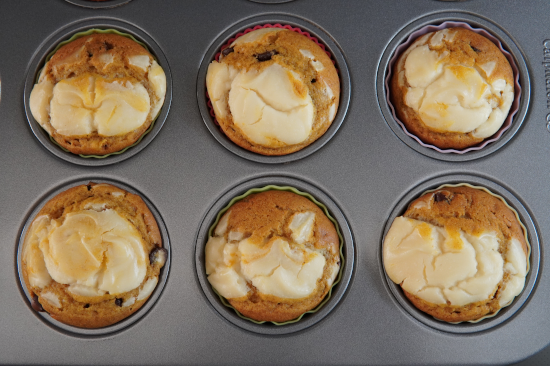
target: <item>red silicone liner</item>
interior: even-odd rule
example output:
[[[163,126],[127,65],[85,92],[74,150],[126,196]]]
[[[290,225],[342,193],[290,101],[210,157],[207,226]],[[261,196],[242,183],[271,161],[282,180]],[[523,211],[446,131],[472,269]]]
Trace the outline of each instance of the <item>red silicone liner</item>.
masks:
[[[246,34],[259,29],[270,28],[274,28],[285,29],[290,30],[296,32],[305,36],[311,40],[319,46],[327,55],[336,67],[336,62],[331,53],[327,50],[325,45],[319,42],[317,38],[297,27],[293,27],[289,25],[284,25],[278,23],[272,24],[257,25],[252,28],[248,28],[243,31],[238,33],[233,37],[228,40],[215,55],[215,60],[218,61],[222,51],[226,48],[230,46],[236,39]],[[206,91],[207,105],[211,116],[214,120],[214,122],[219,128],[219,124],[216,119],[212,104],[207,91]]]
[[[412,33],[405,42],[396,48],[396,50],[389,63],[387,75],[385,80],[386,94],[387,102],[392,112],[393,117],[407,135],[417,141],[421,146],[432,149],[445,154],[450,153],[463,154],[472,151],[477,151],[482,149],[489,144],[498,140],[502,136],[505,131],[509,129],[512,123],[513,117],[518,112],[521,93],[521,87],[519,83],[519,74],[517,66],[511,54],[505,50],[499,40],[484,29],[474,28],[468,24],[463,22],[444,22],[438,26],[428,25]],[[389,82],[391,78],[393,67],[398,58],[416,39],[425,34],[453,27],[459,27],[467,29],[479,34],[490,40],[497,46],[507,59],[511,65],[514,76],[514,100],[510,108],[508,115],[500,129],[492,136],[486,139],[479,144],[462,150],[450,149],[441,149],[433,145],[425,143],[416,136],[408,131],[405,126],[399,119],[396,114],[395,109],[390,100]]]

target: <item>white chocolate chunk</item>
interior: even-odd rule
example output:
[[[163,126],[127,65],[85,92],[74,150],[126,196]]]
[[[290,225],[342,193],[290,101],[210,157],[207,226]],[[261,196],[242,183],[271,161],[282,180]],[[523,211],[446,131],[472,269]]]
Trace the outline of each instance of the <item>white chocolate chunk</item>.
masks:
[[[443,304],[448,303],[459,306],[488,299],[494,294],[506,271],[512,275],[506,283],[500,299],[501,304],[509,302],[522,291],[526,272],[526,258],[519,242],[515,239],[511,240],[509,249],[505,257],[499,253],[499,242],[495,232],[486,232],[476,236],[462,232],[451,231],[423,222],[403,217],[396,217],[385,238],[383,249],[384,268],[392,281],[401,285],[404,290],[434,304]],[[514,269],[519,268],[516,275]]]
[[[40,295],[40,297],[48,302],[48,303],[57,308],[61,308],[61,303],[59,299],[55,293],[47,291],[49,292],[42,292]]]
[[[300,53],[307,58],[311,60],[309,61],[316,71],[319,71],[317,72],[324,70],[324,66],[321,62],[316,60],[315,56],[308,50],[300,49]]]
[[[218,236],[222,236],[226,233],[227,229],[228,221],[230,213],[230,211],[228,211],[222,216],[216,227],[215,231],[215,235]]]
[[[147,282],[145,282],[140,290],[138,295],[137,298],[138,301],[141,300],[148,298],[151,294],[155,288],[158,282],[158,278],[156,277],[152,277],[154,278],[150,278]]]
[[[124,302],[123,301],[122,307],[127,307],[132,305],[135,304],[136,300],[136,297],[131,297],[128,299]]]
[[[100,290],[96,288],[80,284],[73,284],[69,286],[68,291],[76,295],[80,296],[89,297],[100,296],[105,294],[105,291]]]
[[[238,45],[242,45],[246,43],[251,43],[259,41],[267,35],[272,33],[276,33],[282,30],[281,29],[273,28],[263,28],[248,33],[242,36],[237,38],[229,47],[234,47]]]
[[[233,231],[228,234],[228,241],[239,241],[243,239],[244,234],[240,232],[233,232]]]
[[[140,68],[144,70],[147,70],[151,63],[150,58],[148,55],[136,55],[128,57],[128,60],[129,64]]]
[[[289,228],[292,233],[292,238],[297,244],[302,244],[312,239],[315,218],[315,214],[312,212],[305,212],[303,213],[298,213],[294,214],[291,223],[289,224]]]
[[[104,68],[106,67],[114,61],[114,58],[112,54],[108,53],[104,53],[100,55],[99,54],[98,58],[100,62],[104,64],[103,67]]]
[[[495,68],[497,62],[491,61],[484,64],[480,65],[480,67],[486,74],[488,78],[491,75]]]

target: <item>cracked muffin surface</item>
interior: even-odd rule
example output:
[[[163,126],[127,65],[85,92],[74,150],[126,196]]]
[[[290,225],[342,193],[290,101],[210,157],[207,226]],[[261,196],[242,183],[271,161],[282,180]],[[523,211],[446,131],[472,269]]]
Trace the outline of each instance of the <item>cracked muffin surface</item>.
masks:
[[[495,134],[505,122],[514,99],[514,78],[513,71],[507,59],[500,50],[492,41],[473,31],[459,27],[445,29],[423,35],[414,41],[399,57],[393,67],[390,85],[390,97],[397,116],[403,123],[408,131],[415,135],[424,142],[440,148],[463,149],[477,144]]]
[[[499,198],[479,189],[465,186],[441,188],[433,192],[427,193],[412,202],[404,214],[394,220],[384,240],[383,249],[384,268],[391,280],[401,286],[406,297],[419,309],[441,320],[452,322],[472,321],[495,313],[503,307],[508,306],[523,289],[528,269],[528,245],[522,228],[514,212]]]
[[[33,117],[57,143],[74,154],[85,154],[104,155],[119,151],[135,143],[148,129],[158,114],[164,102],[166,91],[166,75],[152,55],[142,46],[129,38],[116,34],[93,33],[79,38],[62,46],[46,63],[31,93],[29,104]]]
[[[59,194],[46,203],[36,216],[29,228],[24,240],[21,259],[24,282],[32,298],[32,307],[38,311],[46,311],[55,319],[66,324],[84,328],[99,328],[116,323],[136,312],[145,303],[156,287],[161,269],[167,260],[167,252],[162,246],[162,239],[156,221],[147,206],[140,197],[109,184],[90,183],[71,188]]]
[[[306,198],[291,192],[272,190],[251,195],[236,203],[223,215],[206,244],[205,253],[206,274],[212,287],[243,315],[258,321],[284,322],[295,319],[307,311],[315,308],[326,296],[338,274],[340,269],[339,238],[334,225],[317,205]]]
[[[216,118],[223,132],[236,144],[248,150],[265,155],[283,155],[298,151],[312,143],[324,134],[334,120],[339,104],[340,86],[337,72],[331,60],[319,46],[305,36],[289,30],[274,28],[263,28],[248,33],[238,38],[228,47],[222,50],[219,61],[213,61],[208,68],[206,82],[208,92]]]

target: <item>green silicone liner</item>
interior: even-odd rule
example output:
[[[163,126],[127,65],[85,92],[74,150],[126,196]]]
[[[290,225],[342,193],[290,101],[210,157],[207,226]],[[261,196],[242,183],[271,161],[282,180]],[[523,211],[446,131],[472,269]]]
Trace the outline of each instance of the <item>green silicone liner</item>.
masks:
[[[150,53],[148,47],[143,43],[130,34],[121,32],[115,29],[101,29],[93,28],[86,31],[78,32],[76,33],[67,40],[61,42],[56,46],[54,50],[49,53],[45,60],[46,64],[56,52],[63,46],[79,38],[97,33],[102,34],[115,34],[129,38],[145,48]],[[124,149],[111,153],[103,155],[91,155],[77,154],[83,158],[93,158],[102,159],[112,155],[117,155],[121,154],[140,143],[143,138],[152,130],[157,119],[160,114],[160,109],[158,113],[152,121],[149,127],[139,138],[136,142],[131,145],[124,148]],[[71,152],[58,143],[49,134],[50,141],[64,151],[69,153]],[[43,68],[37,74],[36,82],[37,84]],[[159,61],[153,56],[157,62]]]
[[[302,314],[298,318],[284,322],[267,322],[278,326],[295,323],[301,320],[304,315],[310,313],[314,313],[320,310],[325,303],[331,298],[333,288],[340,282],[345,262],[343,251],[343,238],[338,223],[330,214],[326,206],[317,200],[310,194],[302,192],[295,188],[290,186],[284,186],[269,185],[259,188],[254,188],[249,190],[243,194],[232,199],[218,214],[215,221],[210,228],[208,232],[210,238],[214,229],[217,225],[222,215],[233,205],[237,202],[252,194],[272,190],[293,192],[294,193],[307,198],[321,208],[330,221],[335,225],[340,243],[340,269],[337,277],[333,283],[329,291],[321,303],[317,307]],[[233,309],[240,318],[250,321],[256,324],[262,324],[268,321],[257,321],[244,316],[237,310],[229,304],[225,298],[218,293],[214,287],[212,287],[213,291],[217,294],[224,306]]]
[[[507,202],[503,197],[492,192],[488,189],[481,186],[477,186],[466,183],[462,183],[458,184],[444,184],[434,189],[428,190],[422,193],[422,195],[433,192],[439,189],[447,187],[459,187],[464,186],[484,191],[489,194],[499,199],[513,212],[523,231],[525,240],[526,240],[528,250],[527,253],[527,273],[529,273],[530,269],[531,245],[529,241],[526,228],[522,222],[516,210],[511,206]],[[495,316],[504,308],[510,305],[514,301],[515,296],[510,302],[502,306],[499,310],[494,313],[485,316],[475,320],[468,321],[468,323],[477,323],[485,319],[491,318]],[[464,322],[444,322],[451,324],[459,324]],[[443,321],[441,320],[434,317],[437,321]]]

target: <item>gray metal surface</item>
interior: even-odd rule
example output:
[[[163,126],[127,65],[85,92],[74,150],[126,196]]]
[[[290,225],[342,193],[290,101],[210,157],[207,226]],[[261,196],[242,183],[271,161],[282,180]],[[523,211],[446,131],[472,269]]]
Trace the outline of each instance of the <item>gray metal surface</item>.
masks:
[[[5,364],[287,364],[294,365],[345,364],[509,364],[528,358],[523,364],[545,364],[549,351],[534,355],[550,343],[550,275],[545,269],[546,243],[550,237],[550,191],[547,187],[550,169],[550,134],[546,127],[548,110],[544,61],[546,40],[550,38],[547,17],[550,5],[546,0],[520,2],[514,0],[447,2],[423,0],[389,1],[300,0],[279,4],[263,4],[240,0],[155,1],[135,0],[111,9],[87,9],[62,0],[32,1],[5,0],[0,3],[0,69],[1,81],[0,120],[2,128],[0,184],[0,363]],[[290,177],[307,183],[328,195],[345,217],[354,239],[356,257],[350,282],[338,304],[319,322],[298,332],[285,335],[263,335],[240,328],[223,318],[210,304],[199,283],[195,263],[197,232],[212,206],[229,191],[248,180],[269,176]],[[540,245],[538,277],[529,296],[519,310],[500,324],[480,332],[460,334],[437,330],[412,316],[396,301],[384,278],[379,255],[386,222],[403,197],[427,181],[460,175],[493,182],[517,199],[532,220]],[[134,324],[118,332],[98,337],[74,336],[46,325],[30,308],[20,288],[17,270],[17,243],[27,218],[49,193],[72,182],[89,179],[118,181],[145,195],[163,219],[171,242],[171,266],[167,283],[153,307]],[[340,128],[326,144],[302,159],[284,164],[267,164],[242,158],[220,144],[205,125],[197,96],[197,74],[209,47],[229,29],[252,17],[283,14],[301,19],[328,35],[342,52],[351,80],[349,108]],[[426,16],[434,16],[442,12],[472,15],[498,27],[524,57],[532,92],[521,127],[503,146],[487,155],[469,161],[447,161],[427,156],[406,145],[392,130],[379,103],[377,70],[388,46],[404,28]],[[141,30],[160,47],[169,64],[172,77],[172,103],[163,126],[145,148],[128,159],[105,166],[83,166],[60,159],[44,148],[29,126],[24,109],[25,76],[31,69],[33,58],[49,38],[73,22],[94,19],[123,21]]]

